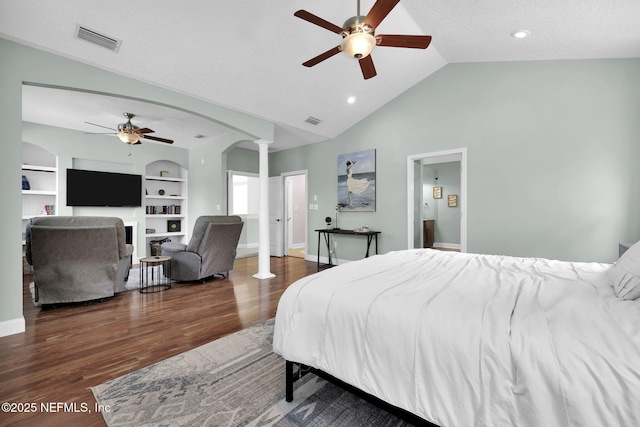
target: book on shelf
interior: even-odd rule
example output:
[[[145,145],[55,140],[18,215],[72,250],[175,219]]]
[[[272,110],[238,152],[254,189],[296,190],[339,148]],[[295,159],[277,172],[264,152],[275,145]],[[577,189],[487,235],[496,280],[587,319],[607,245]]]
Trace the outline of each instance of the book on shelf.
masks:
[[[146,214],[151,215],[156,215],[154,214],[163,215],[177,215],[181,214],[181,205],[170,205],[154,206],[150,205],[146,207]]]

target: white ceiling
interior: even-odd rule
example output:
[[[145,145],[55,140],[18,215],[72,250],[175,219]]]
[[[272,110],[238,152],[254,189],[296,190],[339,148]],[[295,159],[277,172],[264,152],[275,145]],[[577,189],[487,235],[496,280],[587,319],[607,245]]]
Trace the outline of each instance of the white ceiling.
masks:
[[[6,38],[275,122],[276,132],[273,150],[333,138],[447,63],[468,62],[640,57],[640,1],[636,0],[540,0],[533,2],[505,0],[401,0],[375,32],[379,34],[430,34],[434,38],[428,50],[376,47],[372,53],[378,76],[365,81],[356,62],[341,54],[308,69],[301,63],[341,43],[340,36],[292,16],[295,11],[302,8],[339,26],[356,12],[356,1],[282,0],[278,1],[232,0],[225,1],[195,0],[181,2],[150,0],[123,1],[67,0],[58,3],[29,0],[1,0],[0,5],[0,36]],[[176,140],[175,145],[188,148],[232,131],[214,123],[176,110],[123,99],[35,87],[25,88],[23,120],[91,132],[100,131],[98,127],[86,125],[85,121],[116,127],[125,111],[137,114],[134,124],[154,129],[157,136]],[[117,54],[74,37],[78,24],[123,41]],[[510,37],[513,30],[527,29],[532,35],[521,40]],[[361,0],[362,14],[366,14],[375,0]],[[323,121],[316,126],[304,122],[310,115]],[[357,96],[355,105],[345,102],[348,96]],[[196,134],[206,135],[200,139],[192,138]]]

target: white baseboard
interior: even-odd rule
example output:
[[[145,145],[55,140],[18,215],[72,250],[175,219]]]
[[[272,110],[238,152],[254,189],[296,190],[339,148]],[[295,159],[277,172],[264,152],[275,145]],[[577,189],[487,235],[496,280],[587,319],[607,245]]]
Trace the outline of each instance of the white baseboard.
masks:
[[[436,248],[448,249],[457,250],[459,251],[462,245],[458,244],[450,243],[434,242],[433,247]]]
[[[259,247],[259,243],[250,243],[246,244],[238,244],[238,246],[237,247],[241,249],[257,248]]]
[[[19,318],[0,322],[0,337],[2,337],[19,333],[23,333],[26,329],[24,316]]]

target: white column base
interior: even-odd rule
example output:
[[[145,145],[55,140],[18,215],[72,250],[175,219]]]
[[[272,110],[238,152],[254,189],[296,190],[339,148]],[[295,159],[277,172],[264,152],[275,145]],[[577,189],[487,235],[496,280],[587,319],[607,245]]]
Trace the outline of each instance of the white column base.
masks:
[[[275,274],[269,272],[267,273],[259,273],[261,272],[254,274],[252,277],[259,279],[267,279],[271,278],[276,277]]]

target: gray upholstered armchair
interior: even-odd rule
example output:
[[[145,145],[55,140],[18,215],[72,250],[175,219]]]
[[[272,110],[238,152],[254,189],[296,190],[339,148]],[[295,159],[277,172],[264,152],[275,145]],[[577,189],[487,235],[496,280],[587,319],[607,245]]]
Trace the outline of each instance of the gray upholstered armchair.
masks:
[[[174,242],[162,243],[162,256],[171,256],[171,279],[178,281],[192,281],[201,280],[219,274],[223,274],[233,269],[237,247],[244,222],[239,216],[199,216],[195,223],[193,233],[188,245]]]
[[[125,289],[126,281],[131,263],[132,245],[126,244],[124,223],[120,218],[113,217],[71,216],[32,217],[27,223],[26,234],[26,259],[34,267],[34,281],[35,287],[34,300],[42,304],[49,304],[86,301],[109,297]]]

